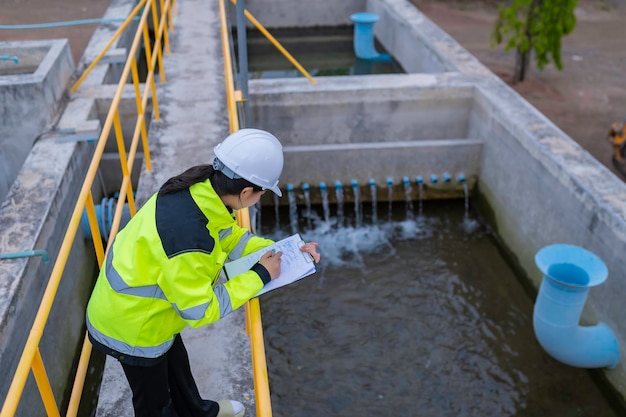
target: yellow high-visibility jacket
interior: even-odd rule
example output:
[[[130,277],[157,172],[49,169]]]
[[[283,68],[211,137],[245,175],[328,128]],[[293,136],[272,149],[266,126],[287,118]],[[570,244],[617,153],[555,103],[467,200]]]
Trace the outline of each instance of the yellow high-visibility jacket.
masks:
[[[258,264],[246,273],[233,277],[223,284],[216,285],[226,258],[234,259],[272,244],[272,241],[255,236],[246,229],[237,225],[233,214],[222,202],[211,185],[210,180],[193,185],[187,190],[164,195],[154,194],[118,234],[107,253],[87,308],[87,329],[92,340],[121,354],[142,358],[159,358],[171,347],[175,335],[187,326],[196,327],[215,322],[248,301],[271,279],[267,270]]]

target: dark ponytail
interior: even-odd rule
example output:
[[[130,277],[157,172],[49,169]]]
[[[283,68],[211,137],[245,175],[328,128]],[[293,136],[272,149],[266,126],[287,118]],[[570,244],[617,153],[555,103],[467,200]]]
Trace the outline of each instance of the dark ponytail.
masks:
[[[242,190],[247,187],[252,187],[254,191],[261,191],[262,188],[244,179],[231,179],[227,177],[220,171],[216,171],[212,165],[199,165],[190,168],[178,175],[167,180],[162,186],[159,191],[159,195],[164,195],[187,189],[196,183],[203,182],[209,179],[214,189],[219,196],[228,195],[239,195]]]

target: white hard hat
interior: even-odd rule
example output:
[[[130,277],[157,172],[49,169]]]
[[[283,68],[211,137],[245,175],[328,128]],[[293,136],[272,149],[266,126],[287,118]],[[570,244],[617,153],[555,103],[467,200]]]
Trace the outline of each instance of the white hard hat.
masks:
[[[282,146],[279,140],[269,132],[257,129],[245,128],[233,133],[214,148],[215,157],[213,163],[214,169],[222,171],[228,178],[243,178],[256,185],[272,191],[280,197],[282,193],[278,185],[279,180],[283,167],[283,157]]]

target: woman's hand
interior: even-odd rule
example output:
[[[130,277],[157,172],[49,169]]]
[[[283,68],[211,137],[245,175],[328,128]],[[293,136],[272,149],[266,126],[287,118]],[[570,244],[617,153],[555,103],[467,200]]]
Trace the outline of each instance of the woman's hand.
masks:
[[[320,262],[321,257],[317,250],[318,243],[316,242],[309,242],[300,247],[300,250],[304,252],[309,253],[316,263]]]
[[[280,263],[282,252],[277,252],[269,251],[263,255],[258,262],[267,269],[269,273],[272,280],[276,278],[280,275]]]

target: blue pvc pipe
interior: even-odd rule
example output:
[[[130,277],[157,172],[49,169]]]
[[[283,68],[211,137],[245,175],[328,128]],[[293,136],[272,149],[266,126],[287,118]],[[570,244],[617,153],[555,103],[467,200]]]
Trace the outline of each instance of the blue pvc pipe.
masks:
[[[544,275],[534,308],[533,324],[536,337],[543,349],[554,358],[568,365],[583,368],[616,368],[620,358],[618,342],[611,328],[606,323],[600,323],[594,326],[580,326],[579,322],[590,287],[598,285],[605,281],[609,272],[604,262],[591,252],[577,246],[562,244],[555,244],[543,248],[535,256],[535,263]]]
[[[14,62],[15,64],[19,64],[19,58],[16,56],[1,55],[0,58],[0,60],[10,60]]]
[[[13,259],[25,257],[41,256],[44,263],[47,263],[49,260],[49,256],[46,250],[31,250],[29,251],[25,251],[10,253],[0,253],[0,259]]]
[[[391,62],[391,56],[387,54],[381,54],[376,50],[374,42],[374,23],[379,20],[379,16],[373,13],[361,12],[350,15],[350,18],[354,24],[354,29],[353,46],[355,54],[359,59],[368,60],[382,61]]]
[[[62,27],[79,25],[90,24],[96,24],[111,23],[122,22],[127,19],[121,18],[113,18],[109,19],[99,18],[94,19],[85,19],[70,21],[51,22],[47,23],[31,24],[7,25],[0,25],[0,30],[10,30],[33,29],[49,28],[58,27]],[[133,20],[139,20],[139,17],[134,17]]]
[[[100,204],[94,205],[99,230],[102,238],[106,240],[112,228],[113,218],[116,210],[117,198],[103,198]],[[91,230],[86,209],[85,209],[82,216],[81,221],[84,236],[87,238],[92,238]],[[120,222],[120,229],[127,224],[131,217],[130,214],[130,209],[128,203],[126,203],[123,208],[121,221]]]

